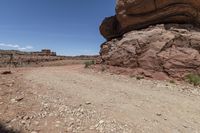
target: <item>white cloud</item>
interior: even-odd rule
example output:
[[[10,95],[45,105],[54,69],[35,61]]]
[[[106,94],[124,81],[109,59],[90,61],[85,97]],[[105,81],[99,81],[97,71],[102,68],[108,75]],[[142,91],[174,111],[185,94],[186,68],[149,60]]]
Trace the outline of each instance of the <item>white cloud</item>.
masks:
[[[0,47],[2,47],[10,49],[20,50],[24,50],[24,51],[33,49],[33,47],[32,46],[28,46],[22,47],[20,45],[12,44],[4,43],[0,43]]]

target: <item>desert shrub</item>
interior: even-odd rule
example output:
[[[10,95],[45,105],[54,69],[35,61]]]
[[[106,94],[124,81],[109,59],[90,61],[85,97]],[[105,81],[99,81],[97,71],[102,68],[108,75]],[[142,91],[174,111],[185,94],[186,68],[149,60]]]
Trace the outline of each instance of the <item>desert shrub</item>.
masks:
[[[144,79],[144,76],[138,76],[140,75],[136,76],[137,81],[138,80],[140,80]]]
[[[173,84],[177,83],[173,80],[168,81]]]
[[[85,64],[85,68],[91,67],[90,66],[95,64],[95,61],[93,60],[91,61],[87,61],[83,64]]]
[[[200,75],[196,74],[190,74],[186,76],[186,81],[190,83],[191,84],[196,85],[194,86],[199,86],[200,84]]]
[[[137,76],[133,75],[129,75],[130,78],[135,78]]]

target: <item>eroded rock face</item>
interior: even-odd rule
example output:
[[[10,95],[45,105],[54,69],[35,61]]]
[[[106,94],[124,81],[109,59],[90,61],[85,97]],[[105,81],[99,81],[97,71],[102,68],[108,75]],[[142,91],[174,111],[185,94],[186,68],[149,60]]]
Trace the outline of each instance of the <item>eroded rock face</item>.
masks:
[[[119,24],[116,16],[111,16],[113,17],[109,17],[105,18],[100,27],[100,31],[101,33],[104,37],[105,38],[109,39],[114,38],[118,36],[120,36],[119,30],[120,32],[120,26]]]
[[[186,74],[194,72],[196,73],[200,73],[200,32],[193,30],[189,27],[182,28],[175,26],[169,26],[167,30],[164,25],[157,25],[157,26],[138,31],[132,31],[124,34],[122,38],[114,39],[103,44],[102,43],[100,54],[102,59],[102,63],[109,65],[116,66],[132,68],[140,68],[146,71],[157,72],[162,72],[173,78],[183,78]]]
[[[151,25],[165,23],[188,23],[198,25],[200,24],[200,17],[199,13],[200,7],[200,0],[117,0],[116,9],[116,16],[111,17],[104,20],[100,29],[102,35],[108,40],[109,40],[125,33],[130,31],[147,27]]]

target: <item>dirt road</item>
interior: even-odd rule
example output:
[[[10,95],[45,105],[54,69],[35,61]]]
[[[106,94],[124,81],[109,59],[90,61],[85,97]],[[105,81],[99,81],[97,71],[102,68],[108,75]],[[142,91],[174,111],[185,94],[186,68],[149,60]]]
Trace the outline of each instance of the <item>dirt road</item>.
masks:
[[[8,117],[12,118],[7,125],[14,128],[23,129],[23,132],[42,133],[62,133],[66,132],[85,133],[94,133],[98,132],[109,133],[200,133],[200,94],[198,88],[194,88],[186,85],[177,85],[166,82],[162,82],[146,80],[137,80],[137,79],[124,76],[113,75],[105,72],[96,72],[90,69],[84,69],[82,65],[75,65],[71,66],[35,68],[17,72],[20,80],[20,86],[24,86],[20,94],[23,94],[23,99],[15,102],[13,102],[11,95],[11,104],[6,109],[5,114],[9,114],[7,111],[14,113]],[[7,119],[8,116],[0,114],[3,120]],[[19,107],[19,110],[14,110],[13,106]]]

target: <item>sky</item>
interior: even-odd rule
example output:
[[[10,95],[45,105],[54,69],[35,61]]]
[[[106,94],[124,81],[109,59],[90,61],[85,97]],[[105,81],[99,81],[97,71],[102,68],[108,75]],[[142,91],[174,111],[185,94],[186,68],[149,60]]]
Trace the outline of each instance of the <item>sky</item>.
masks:
[[[51,49],[56,52],[60,55],[89,55],[98,54],[100,49],[100,45],[106,40],[99,34],[99,26],[104,18],[115,14],[115,0],[0,0],[0,49],[11,49],[27,51],[38,51],[45,48]]]

